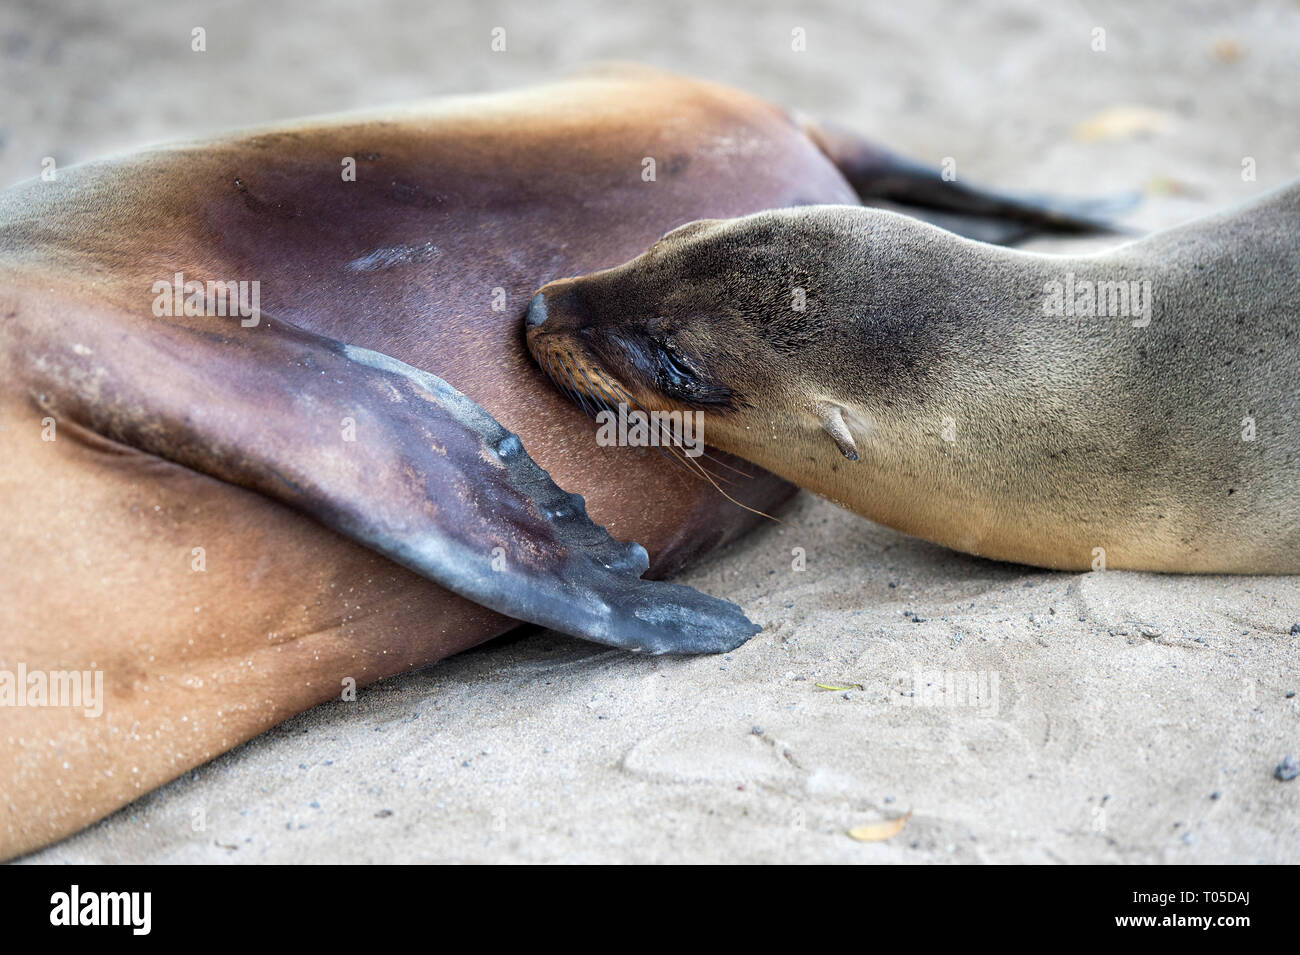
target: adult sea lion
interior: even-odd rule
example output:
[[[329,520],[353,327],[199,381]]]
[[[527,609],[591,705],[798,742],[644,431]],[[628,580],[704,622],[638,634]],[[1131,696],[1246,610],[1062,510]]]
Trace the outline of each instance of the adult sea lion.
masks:
[[[599,448],[581,414],[546,385],[525,351],[517,322],[538,282],[622,262],[668,228],[691,219],[858,197],[836,163],[898,201],[911,181],[926,206],[1023,228],[1087,228],[1088,220],[963,188],[935,188],[936,175],[898,163],[858,139],[821,144],[783,110],[736,90],[637,68],[600,72],[529,90],[295,123],[86,164],[0,192],[0,675],[101,674],[103,707],[0,706],[0,858],[18,854],[80,828],[156,786],[342,690],[438,660],[532,618],[598,639],[606,609],[563,599],[579,581],[635,579],[647,555],[618,545],[566,510],[560,487],[583,495],[589,515],[615,538],[644,544],[653,576],[669,574],[749,527],[755,516],[720,499],[711,486],[664,467],[655,450]],[[772,510],[792,488],[761,471],[728,492],[749,509]],[[659,650],[719,649],[694,628],[681,627],[671,645],[621,631],[602,636]],[[638,607],[655,635],[672,629],[649,602]]]
[[[1053,568],[1109,567],[1184,572],[1297,573],[1300,566],[1300,182],[1238,207],[1098,254],[1066,257],[991,247],[891,213],[834,205],[685,224],[625,265],[541,288],[527,318],[529,348],[560,381],[614,407],[703,411],[705,439],[885,525],[970,553]]]

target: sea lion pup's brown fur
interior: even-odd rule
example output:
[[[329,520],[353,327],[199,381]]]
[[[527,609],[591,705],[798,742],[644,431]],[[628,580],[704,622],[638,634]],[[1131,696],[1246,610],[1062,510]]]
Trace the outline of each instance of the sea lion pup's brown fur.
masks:
[[[530,313],[529,342],[535,356],[564,355],[596,389],[651,409],[700,409],[706,439],[883,524],[970,553],[1056,568],[1108,567],[1190,572],[1295,573],[1300,569],[1300,183],[1239,207],[1099,254],[1071,257],[1017,252],[969,241],[910,219],[874,210],[826,206],[684,225],[623,266],[543,288]]]

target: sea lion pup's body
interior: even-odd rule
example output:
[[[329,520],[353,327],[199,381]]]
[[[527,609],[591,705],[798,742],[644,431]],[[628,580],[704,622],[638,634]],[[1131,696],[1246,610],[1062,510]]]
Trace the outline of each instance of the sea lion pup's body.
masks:
[[[702,409],[706,439],[883,524],[973,554],[1057,568],[1110,567],[1190,572],[1295,573],[1300,565],[1300,183],[1243,206],[1095,255],[1068,257],[1018,252],[969,241],[898,215],[847,207],[803,208],[684,226],[624,266],[543,288],[529,316],[529,342],[543,365],[558,358],[612,402],[628,397],[646,408]]]

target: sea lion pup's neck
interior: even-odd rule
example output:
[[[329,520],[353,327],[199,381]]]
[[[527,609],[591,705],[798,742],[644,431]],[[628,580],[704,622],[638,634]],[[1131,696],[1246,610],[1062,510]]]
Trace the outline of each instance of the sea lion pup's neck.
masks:
[[[1108,318],[1110,329],[1082,327],[1073,304],[1079,283],[1150,279],[1114,262],[1102,268],[1092,259],[1035,255],[967,240],[907,217],[874,210],[824,207],[786,212],[787,222],[816,227],[789,252],[791,289],[771,291],[785,300],[790,314],[775,317],[762,331],[776,347],[774,370],[779,379],[739,393],[752,406],[706,417],[707,441],[758,461],[799,484],[887,526],[973,553],[1054,566],[1088,567],[1092,544],[1062,559],[1058,539],[1063,515],[1081,511],[1072,496],[1090,479],[1085,470],[1063,482],[1040,482],[1037,477],[1061,469],[1062,444],[1080,436],[1070,412],[1096,399],[1091,381],[1106,371],[1080,353],[1080,337],[1133,332],[1124,317]],[[1149,285],[1140,285],[1128,308],[1150,309]],[[1102,545],[1093,532],[1080,533],[1081,542]],[[749,351],[753,365],[766,365],[762,352]]]

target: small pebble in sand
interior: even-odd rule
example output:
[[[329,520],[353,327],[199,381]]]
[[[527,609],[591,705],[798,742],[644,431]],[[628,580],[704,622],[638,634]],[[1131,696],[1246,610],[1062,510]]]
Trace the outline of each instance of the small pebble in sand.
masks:
[[[1211,793],[1209,797],[1212,800],[1219,800],[1221,797],[1221,792],[1216,790]]]
[[[1287,699],[1295,698],[1296,692],[1293,690],[1287,691],[1285,695]]]
[[[1283,759],[1277,766],[1274,773],[1275,777],[1280,781],[1290,781],[1300,776],[1300,765],[1292,755],[1287,755]]]
[[[385,818],[393,816],[393,811],[390,809],[381,809],[374,814],[374,818]]]
[[[1300,635],[1300,621],[1292,625],[1290,629],[1291,635]]]

